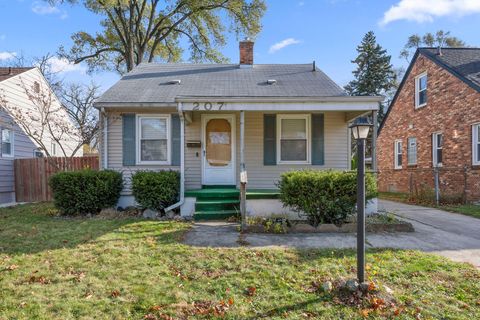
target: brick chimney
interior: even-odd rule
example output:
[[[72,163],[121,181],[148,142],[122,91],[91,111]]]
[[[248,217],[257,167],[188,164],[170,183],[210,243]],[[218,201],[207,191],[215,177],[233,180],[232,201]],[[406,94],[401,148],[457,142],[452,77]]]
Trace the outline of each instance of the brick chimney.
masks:
[[[252,41],[248,38],[247,38],[239,43],[240,57],[240,66],[243,67],[252,67],[253,65],[253,52],[254,42]]]

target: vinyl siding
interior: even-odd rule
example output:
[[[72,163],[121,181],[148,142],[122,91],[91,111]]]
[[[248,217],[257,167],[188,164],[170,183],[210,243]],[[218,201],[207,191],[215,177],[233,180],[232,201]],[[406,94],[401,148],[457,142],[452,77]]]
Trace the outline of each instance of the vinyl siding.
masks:
[[[348,169],[348,130],[345,112],[325,112],[325,132],[325,165],[283,165],[263,166],[263,112],[245,112],[245,159],[248,176],[248,188],[276,188],[275,184],[283,172],[294,169],[304,169],[308,168],[323,169],[337,169],[344,170]],[[131,195],[130,178],[131,174],[139,170],[152,170],[156,171],[172,169],[179,170],[179,166],[161,166],[157,165],[147,166],[122,166],[122,123],[121,112],[108,112],[108,168],[123,172],[125,185],[122,195]],[[202,182],[202,149],[187,147],[187,141],[201,141],[201,112],[191,112],[192,122],[185,125],[185,189],[192,189],[201,188]],[[240,157],[240,112],[235,112],[236,128],[236,165],[237,171],[236,175],[238,184]],[[151,109],[147,113],[166,113],[166,111],[156,111]],[[175,111],[168,108],[168,114]],[[125,110],[126,114],[133,112]],[[143,114],[147,112],[137,112]]]

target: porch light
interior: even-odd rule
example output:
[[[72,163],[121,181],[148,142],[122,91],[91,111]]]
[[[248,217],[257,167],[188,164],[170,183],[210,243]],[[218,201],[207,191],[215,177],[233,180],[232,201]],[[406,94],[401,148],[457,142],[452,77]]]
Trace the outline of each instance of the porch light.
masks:
[[[354,137],[357,141],[357,220],[357,276],[359,283],[365,282],[365,142],[371,127],[373,126],[366,118],[361,118],[354,122],[350,127],[352,130]]]

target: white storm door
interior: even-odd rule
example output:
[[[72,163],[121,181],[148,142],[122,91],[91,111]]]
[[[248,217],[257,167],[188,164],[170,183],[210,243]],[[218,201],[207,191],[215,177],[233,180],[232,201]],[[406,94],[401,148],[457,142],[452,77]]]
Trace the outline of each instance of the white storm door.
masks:
[[[202,114],[202,121],[202,185],[235,185],[235,145],[235,115],[230,115]]]

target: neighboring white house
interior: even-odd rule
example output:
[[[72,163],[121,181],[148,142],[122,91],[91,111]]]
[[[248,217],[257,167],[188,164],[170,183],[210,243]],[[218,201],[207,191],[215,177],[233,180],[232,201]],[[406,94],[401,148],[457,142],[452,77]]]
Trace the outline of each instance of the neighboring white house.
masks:
[[[348,95],[314,64],[253,64],[253,41],[242,41],[240,45],[240,64],[142,64],[124,76],[95,103],[100,110],[103,124],[102,145],[100,151],[102,167],[122,171],[126,182],[119,204],[123,206],[134,204],[129,178],[136,170],[179,170],[181,174],[181,198],[178,204],[183,215],[193,215],[197,218],[211,219],[227,217],[238,211],[238,189],[243,163],[247,176],[247,214],[263,215],[286,213],[277,199],[276,183],[283,171],[302,168],[350,170],[350,131],[347,124],[362,115],[376,113],[381,97],[353,97]]]
[[[27,119],[31,118],[31,130],[40,130],[38,110],[34,105],[27,92],[39,90],[37,93],[44,93],[46,98],[51,96],[52,110],[55,110],[56,116],[62,119],[69,119],[68,115],[61,105],[58,99],[52,91],[39,69],[35,67],[25,68],[10,68],[0,68],[0,139],[1,143],[0,154],[0,204],[11,203],[15,202],[14,163],[13,159],[22,158],[30,158],[44,156],[38,144],[28,136],[17,122],[14,113],[20,111]],[[42,143],[49,149],[49,153],[53,156],[63,156],[58,145],[47,131],[42,136]],[[65,135],[62,140],[62,146],[67,149],[69,155],[77,145],[79,140],[74,137]],[[82,150],[75,154],[81,156]]]

